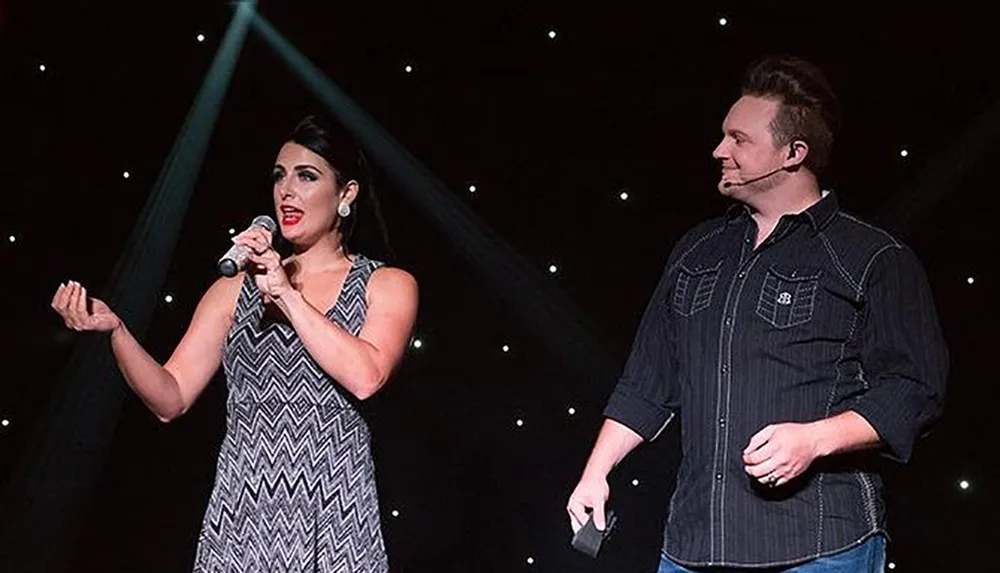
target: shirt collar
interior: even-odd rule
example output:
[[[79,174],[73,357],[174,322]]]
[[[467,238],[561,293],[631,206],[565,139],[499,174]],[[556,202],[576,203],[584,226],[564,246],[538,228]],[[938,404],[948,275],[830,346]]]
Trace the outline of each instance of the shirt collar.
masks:
[[[815,232],[819,232],[827,226],[839,209],[839,204],[836,194],[831,190],[823,190],[821,199],[806,210],[801,213],[789,216],[795,218],[802,218],[810,224]],[[735,222],[751,215],[752,211],[750,207],[743,203],[735,203],[726,210],[725,219],[727,223]]]

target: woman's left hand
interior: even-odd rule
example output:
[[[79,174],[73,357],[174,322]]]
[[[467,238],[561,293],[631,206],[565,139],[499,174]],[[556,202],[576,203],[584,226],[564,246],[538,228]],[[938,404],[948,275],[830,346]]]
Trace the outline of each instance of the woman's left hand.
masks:
[[[258,226],[254,226],[233,238],[233,243],[245,245],[249,247],[247,271],[254,275],[255,281],[266,302],[276,300],[294,289],[284,269],[279,254],[272,248],[272,235],[269,231]]]

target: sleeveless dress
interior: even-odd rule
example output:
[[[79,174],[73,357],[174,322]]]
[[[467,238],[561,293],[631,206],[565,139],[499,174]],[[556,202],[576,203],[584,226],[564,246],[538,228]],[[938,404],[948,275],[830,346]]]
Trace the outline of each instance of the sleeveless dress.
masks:
[[[386,573],[388,566],[380,524],[379,507],[368,426],[345,396],[346,391],[314,361],[291,326],[264,318],[263,298],[252,277],[247,275],[242,285],[231,329],[224,348],[223,362],[228,388],[226,434],[219,453],[215,482],[198,541],[194,572],[256,572]],[[357,337],[366,315],[366,284],[381,263],[356,255],[337,300],[326,316]]]

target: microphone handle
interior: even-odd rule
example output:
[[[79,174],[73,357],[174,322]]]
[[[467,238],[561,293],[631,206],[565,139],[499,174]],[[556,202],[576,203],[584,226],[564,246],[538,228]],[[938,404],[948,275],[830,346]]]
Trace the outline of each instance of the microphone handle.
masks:
[[[218,270],[223,276],[232,277],[245,268],[249,252],[249,246],[234,244],[230,248],[218,261]],[[277,230],[277,225],[271,217],[263,215],[255,218],[252,222],[249,228],[257,226],[266,229],[273,235]]]
[[[223,276],[232,277],[245,267],[248,253],[249,250],[247,246],[239,244],[233,244],[218,262],[218,270]]]

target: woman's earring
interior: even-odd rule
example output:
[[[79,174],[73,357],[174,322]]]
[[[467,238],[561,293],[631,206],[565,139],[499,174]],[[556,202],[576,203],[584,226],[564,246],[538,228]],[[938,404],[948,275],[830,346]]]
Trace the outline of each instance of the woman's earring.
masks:
[[[344,202],[341,202],[338,207],[338,213],[340,217],[344,218],[348,217],[351,213],[351,209],[350,205]]]

